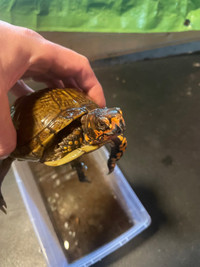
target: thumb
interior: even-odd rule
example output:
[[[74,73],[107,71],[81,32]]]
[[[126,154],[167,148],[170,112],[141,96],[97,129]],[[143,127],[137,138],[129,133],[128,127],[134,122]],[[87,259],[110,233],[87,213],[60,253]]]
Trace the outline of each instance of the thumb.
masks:
[[[8,99],[6,91],[0,89],[0,157],[4,157],[8,155],[15,149],[16,143],[16,132],[10,115],[10,111]]]

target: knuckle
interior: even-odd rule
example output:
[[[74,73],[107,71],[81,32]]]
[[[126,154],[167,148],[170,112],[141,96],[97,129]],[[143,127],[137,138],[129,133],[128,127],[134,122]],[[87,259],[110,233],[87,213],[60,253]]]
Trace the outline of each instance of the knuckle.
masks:
[[[89,67],[90,65],[88,58],[84,56],[81,56],[81,59],[82,67]]]
[[[22,31],[23,35],[27,36],[28,37],[39,38],[43,39],[43,37],[38,33],[30,29],[26,28],[22,28]]]
[[[42,36],[42,39],[36,40],[36,44],[35,46],[36,50],[31,56],[29,60],[30,65],[31,67],[36,66],[37,70],[43,74],[47,73],[51,65],[52,67],[53,63],[53,57],[51,53],[52,50],[50,46],[50,42],[44,38]]]

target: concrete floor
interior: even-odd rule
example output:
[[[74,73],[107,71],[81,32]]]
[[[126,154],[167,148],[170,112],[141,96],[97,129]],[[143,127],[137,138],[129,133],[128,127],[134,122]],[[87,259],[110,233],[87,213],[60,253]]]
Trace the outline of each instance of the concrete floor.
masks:
[[[10,267],[14,266],[19,267],[30,267],[37,266],[41,267],[46,266],[46,262],[42,253],[37,239],[27,213],[23,202],[16,183],[15,178],[11,169],[6,177],[2,187],[4,194],[8,207],[8,211],[7,215],[0,212],[0,264],[1,267]]]
[[[138,62],[131,62],[115,65],[111,64],[95,67],[95,71],[104,88],[108,106],[120,106],[123,110],[127,126],[128,149],[119,164],[127,179],[152,217],[152,224],[146,231],[124,246],[95,265],[96,267],[107,266],[131,266],[144,267],[148,266],[159,267],[200,266],[200,233],[199,214],[200,200],[199,194],[200,186],[200,167],[199,163],[200,153],[200,122],[199,118],[200,110],[200,57],[198,54],[160,59],[146,60]],[[6,267],[17,266],[45,266],[45,262],[22,202],[11,171],[3,184],[3,190],[8,206],[8,216],[0,214],[0,266]]]
[[[174,267],[185,266],[200,266],[200,227],[199,222],[200,214],[199,210],[200,202],[200,166],[199,162],[200,156],[200,121],[199,117],[200,111],[200,57],[199,54],[144,61],[119,65],[105,66],[96,70],[97,75],[102,84],[105,91],[108,106],[121,106],[126,120],[127,128],[128,149],[119,163],[121,168],[127,179],[152,217],[152,224],[149,229],[121,249],[95,265],[99,267],[104,266],[134,266],[140,267],[151,266],[155,267],[166,266]]]

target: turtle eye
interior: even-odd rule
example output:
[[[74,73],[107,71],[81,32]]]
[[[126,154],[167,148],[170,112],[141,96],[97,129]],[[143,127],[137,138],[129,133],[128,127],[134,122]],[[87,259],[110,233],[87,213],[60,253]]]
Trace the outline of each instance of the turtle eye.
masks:
[[[102,121],[98,121],[98,128],[103,129],[101,130],[105,130],[106,124]]]
[[[97,125],[99,129],[104,130],[108,129],[109,127],[109,120],[107,118],[103,118],[103,119],[98,120]]]

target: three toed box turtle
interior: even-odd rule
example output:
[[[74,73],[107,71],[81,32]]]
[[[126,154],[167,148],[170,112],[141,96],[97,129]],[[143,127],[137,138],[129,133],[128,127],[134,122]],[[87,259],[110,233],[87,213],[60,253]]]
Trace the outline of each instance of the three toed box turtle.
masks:
[[[16,159],[23,160],[37,161],[50,166],[58,166],[72,161],[84,154],[95,150],[107,143],[111,143],[111,152],[108,161],[109,174],[113,171],[116,161],[120,159],[127,145],[126,139],[123,135],[125,128],[125,123],[120,108],[99,108],[94,102],[87,98],[85,94],[75,89],[51,89],[47,88],[22,97],[17,100],[11,108],[11,114],[17,133],[17,144],[16,148],[7,159],[3,160],[0,167],[0,188],[5,175],[10,167],[12,161]],[[0,207],[5,213],[6,205],[0,190]]]

